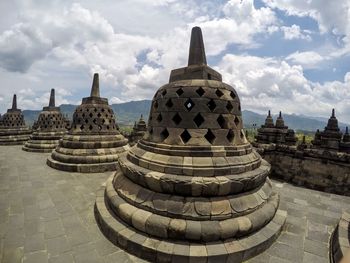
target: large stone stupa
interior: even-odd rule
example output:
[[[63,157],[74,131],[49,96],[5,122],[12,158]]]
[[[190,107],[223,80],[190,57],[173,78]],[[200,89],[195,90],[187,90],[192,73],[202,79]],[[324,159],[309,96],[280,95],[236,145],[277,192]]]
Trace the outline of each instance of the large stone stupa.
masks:
[[[116,170],[118,166],[118,155],[129,148],[127,141],[120,133],[118,128],[113,110],[108,104],[108,99],[100,97],[99,86],[99,78],[97,73],[94,76],[90,97],[83,98],[81,105],[77,107],[73,115],[73,120],[69,132],[59,141],[59,145],[52,153],[51,157],[48,157],[47,164],[55,169],[73,172],[99,172]]]
[[[30,135],[32,131],[29,127],[25,125],[24,117],[21,110],[17,108],[17,99],[16,94],[14,94],[12,104],[12,108],[7,110],[7,112],[3,115],[1,119],[0,132],[0,145],[19,145],[24,144],[28,140]]]
[[[61,139],[63,135],[65,135],[67,131],[65,127],[66,125],[64,117],[61,112],[59,107],[55,107],[55,90],[51,89],[50,99],[49,102],[49,106],[43,108],[42,112],[40,113],[36,122],[35,123],[36,128],[30,138],[25,144],[22,149],[26,151],[35,152],[50,152],[58,146],[59,139]]]
[[[115,244],[135,255],[153,262],[240,262],[252,257],[265,250],[277,237],[285,222],[287,212],[279,210],[279,195],[274,191],[268,176],[271,167],[252,147],[246,139],[243,126],[240,100],[234,88],[222,82],[221,74],[207,66],[201,29],[196,27],[192,29],[188,66],[171,71],[169,83],[161,87],[154,96],[149,117],[147,135],[127,152],[119,156],[120,170],[108,179],[105,186],[98,192],[95,207],[96,219],[103,233]]]

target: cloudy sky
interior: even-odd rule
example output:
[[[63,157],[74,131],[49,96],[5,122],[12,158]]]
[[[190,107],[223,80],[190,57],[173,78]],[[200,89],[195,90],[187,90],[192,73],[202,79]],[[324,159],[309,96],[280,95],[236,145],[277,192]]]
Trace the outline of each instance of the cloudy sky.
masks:
[[[10,105],[12,94],[17,93],[19,107],[23,109],[39,109],[48,103],[49,89],[56,88],[57,103],[80,103],[81,99],[89,94],[93,72],[100,72],[101,92],[112,103],[152,98],[155,91],[168,81],[170,69],[185,66],[187,60],[190,32],[191,27],[197,25],[202,27],[209,65],[222,73],[225,82],[235,86],[241,99],[243,109],[265,112],[270,108],[275,114],[280,110],[289,113],[328,117],[334,106],[340,120],[350,123],[350,0],[229,0],[105,0],[101,1],[91,0],[72,1],[66,0],[0,0],[0,112],[4,112]]]

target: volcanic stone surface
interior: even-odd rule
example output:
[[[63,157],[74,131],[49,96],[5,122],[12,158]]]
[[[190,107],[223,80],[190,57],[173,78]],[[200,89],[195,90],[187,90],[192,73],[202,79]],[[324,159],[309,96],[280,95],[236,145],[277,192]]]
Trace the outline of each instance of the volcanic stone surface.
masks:
[[[111,243],[101,232],[94,218],[94,206],[96,193],[102,184],[111,176],[112,172],[86,174],[76,173],[67,173],[53,169],[45,165],[48,153],[33,153],[29,154],[21,150],[21,146],[2,146],[0,153],[0,262],[5,263],[84,263],[88,262],[99,263],[145,263],[145,261],[135,257]],[[328,256],[330,236],[338,223],[343,212],[350,209],[350,197],[341,196],[307,189],[271,180],[274,188],[281,196],[280,208],[287,211],[288,215],[284,229],[274,244],[263,253],[247,261],[251,263],[308,263],[312,262],[323,263],[329,262]]]
[[[28,140],[30,135],[32,132],[29,127],[25,125],[24,117],[21,110],[17,108],[17,99],[16,94],[13,97],[12,108],[7,110],[7,113],[4,114],[1,119],[0,132],[0,145],[16,145],[24,144]]]
[[[126,153],[120,155],[119,163],[121,169],[107,180],[106,186],[98,192],[95,209],[97,220],[103,232],[111,241],[129,252],[152,262],[240,262],[260,253],[269,247],[278,236],[284,225],[287,213],[279,208],[279,196],[273,189],[271,182],[267,177],[271,166],[259,156],[246,139],[243,126],[240,101],[234,89],[221,81],[221,75],[206,65],[205,54],[201,30],[196,26],[192,31],[188,66],[171,71],[170,82],[159,89],[154,96],[148,124],[148,131],[143,139]]]
[[[100,97],[99,86],[99,81],[98,74],[95,73],[90,97],[83,98],[81,105],[77,107],[73,115],[73,120],[69,132],[59,141],[59,145],[52,153],[51,157],[48,157],[47,164],[53,168],[66,171],[75,172],[99,172],[116,170],[118,165],[117,161],[120,153],[130,148],[128,147],[127,140],[120,134],[113,111],[108,104],[108,99]]]
[[[25,144],[22,149],[26,151],[35,152],[50,152],[58,146],[59,141],[62,137],[67,132],[66,127],[66,121],[64,117],[60,111],[60,108],[55,106],[55,90],[51,89],[50,99],[49,102],[49,106],[43,108],[42,112],[39,114],[38,119],[35,123],[36,128],[30,138]]]

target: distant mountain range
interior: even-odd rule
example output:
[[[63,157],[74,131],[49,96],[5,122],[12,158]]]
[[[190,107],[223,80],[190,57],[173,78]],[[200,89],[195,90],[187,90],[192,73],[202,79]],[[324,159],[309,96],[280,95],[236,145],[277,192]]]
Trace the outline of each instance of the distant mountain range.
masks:
[[[141,101],[134,101],[117,104],[112,104],[111,106],[117,117],[118,124],[122,126],[133,125],[133,123],[139,119],[142,113],[144,117],[147,121],[151,104],[151,100],[143,100]],[[327,123],[327,118],[317,117],[311,117],[302,115],[288,114],[283,114],[286,125],[295,130],[309,131],[313,132],[319,129],[323,130]],[[244,110],[242,111],[245,128],[251,128],[255,123],[257,128],[265,122],[266,115],[259,114],[248,110]],[[36,120],[40,112],[39,110],[22,110],[26,121],[30,126]],[[64,104],[60,106],[62,112],[68,115],[71,120],[74,111],[77,105]],[[338,124],[343,131],[348,124],[343,123]],[[276,120],[277,114],[272,117]]]

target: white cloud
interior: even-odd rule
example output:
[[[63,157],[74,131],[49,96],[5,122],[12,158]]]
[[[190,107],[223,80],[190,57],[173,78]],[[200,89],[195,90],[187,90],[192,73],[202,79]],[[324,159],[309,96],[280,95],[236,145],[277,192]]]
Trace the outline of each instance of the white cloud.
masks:
[[[290,61],[295,64],[299,64],[303,66],[305,68],[317,68],[321,62],[329,58],[321,56],[320,54],[314,51],[312,51],[300,52],[298,51],[291,54],[286,57],[287,60]]]
[[[339,81],[327,82],[323,84],[309,81],[304,75],[302,66],[290,65],[285,61],[272,58],[264,58],[252,56],[238,56],[229,54],[224,56],[217,68],[223,75],[224,82],[234,85],[241,99],[243,109],[249,109],[264,113],[269,109],[275,112],[282,110],[283,112],[317,116],[329,116],[332,108],[336,108],[338,117],[344,121],[350,121],[349,117],[350,107],[348,107],[350,100],[350,72],[345,75],[343,83]]]
[[[282,30],[284,34],[284,38],[288,40],[299,39],[303,39],[309,41],[311,41],[312,40],[310,36],[311,35],[308,35],[304,34],[300,28],[300,26],[293,24],[293,25],[289,27],[285,26],[282,26],[281,29]]]

